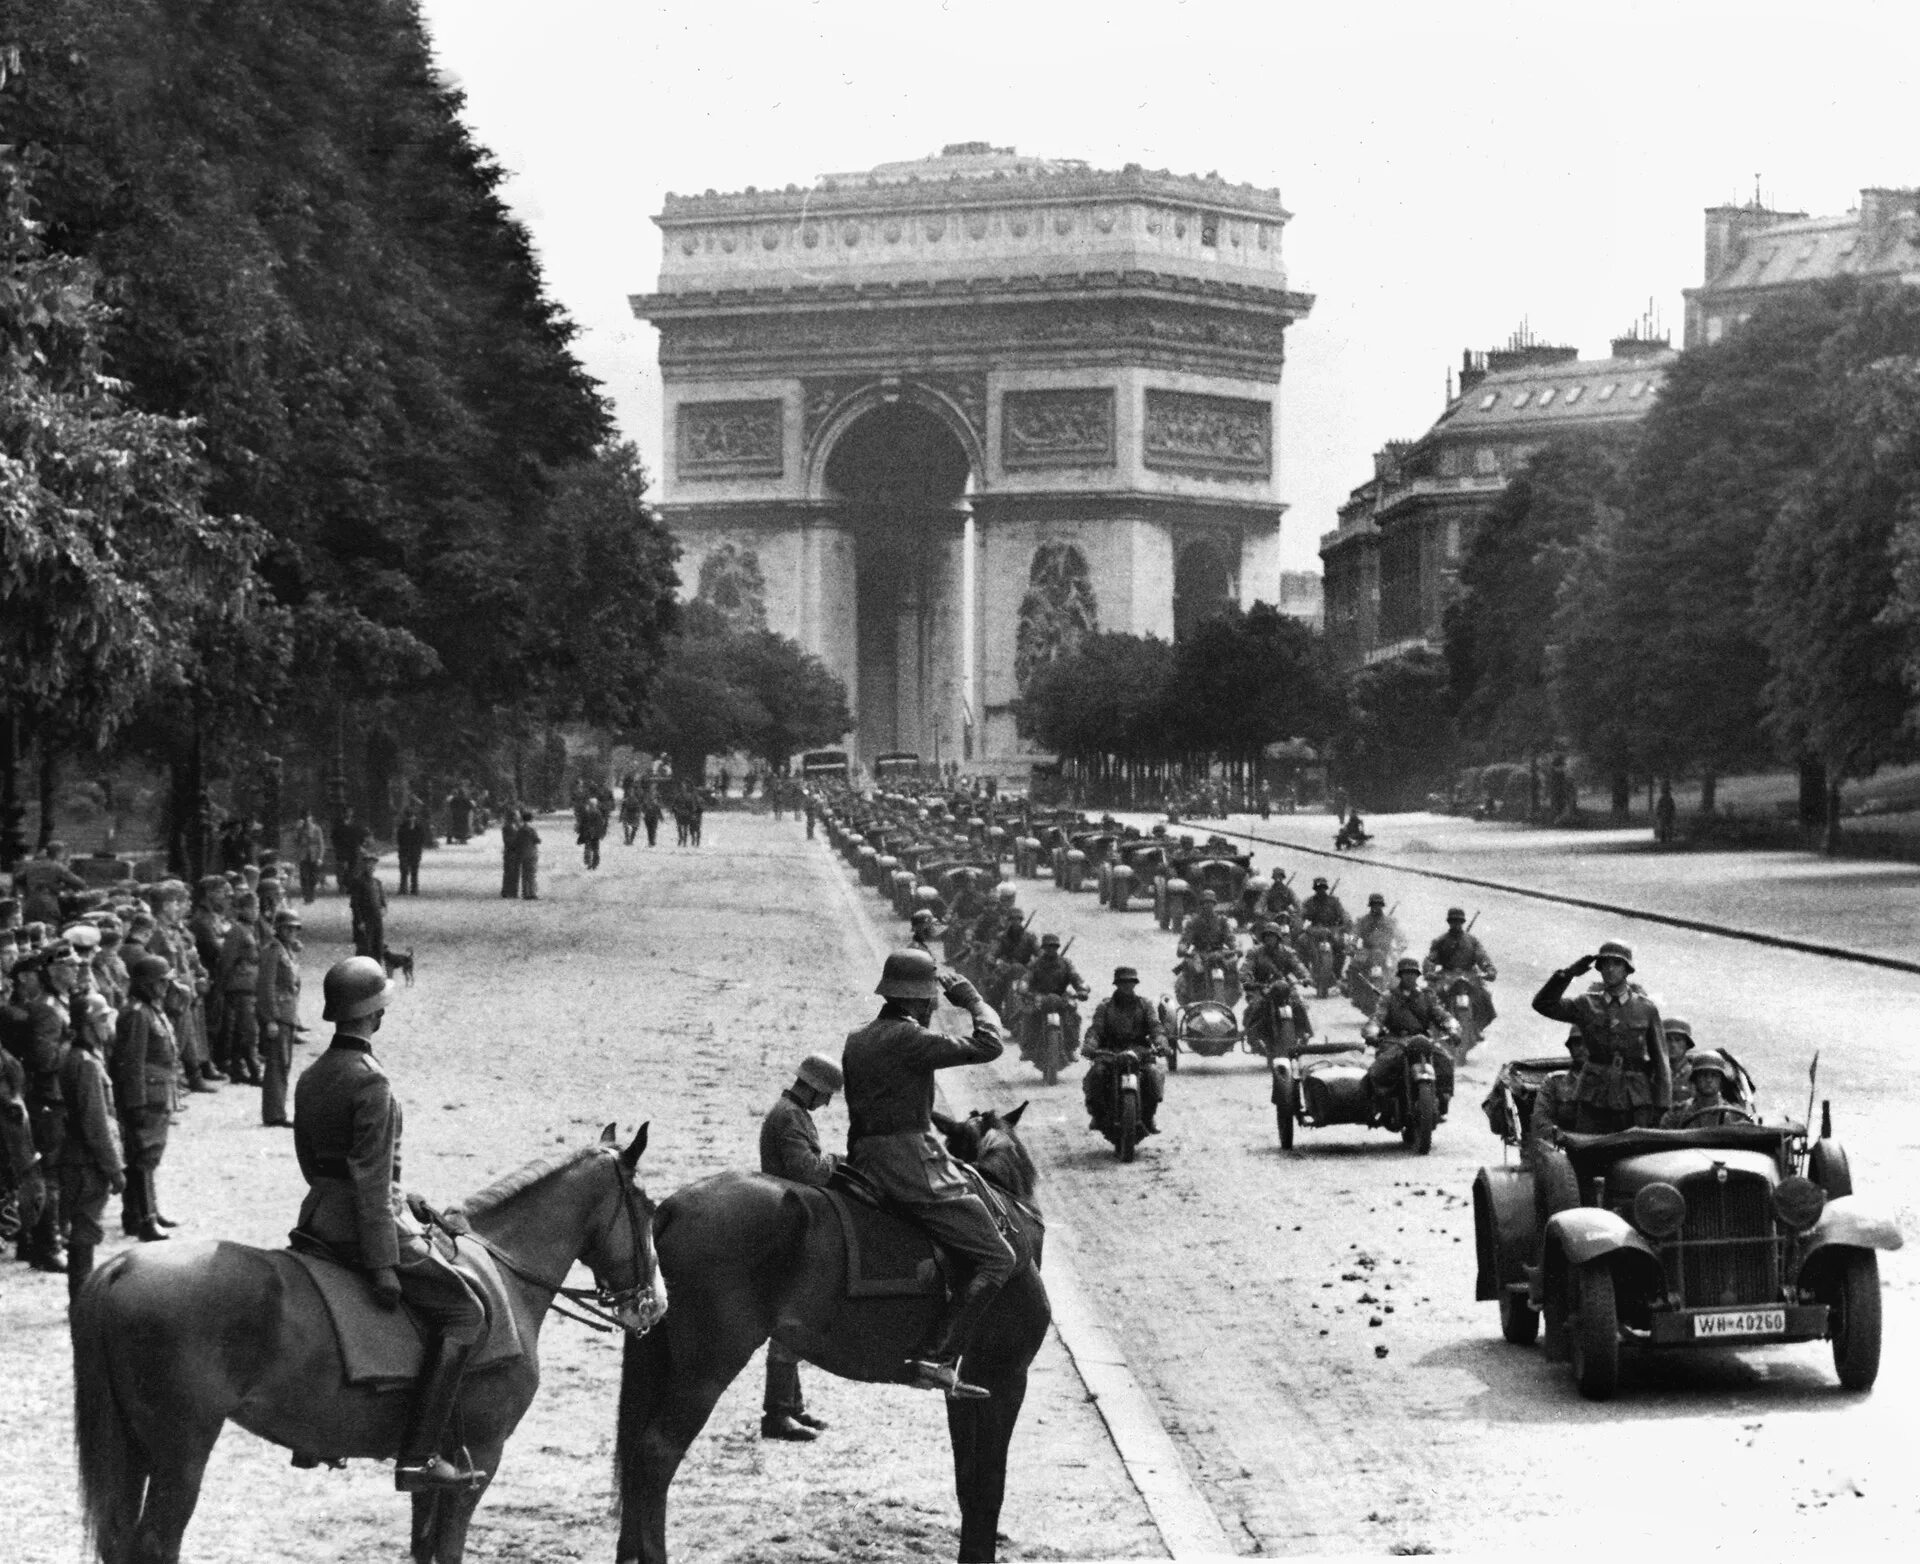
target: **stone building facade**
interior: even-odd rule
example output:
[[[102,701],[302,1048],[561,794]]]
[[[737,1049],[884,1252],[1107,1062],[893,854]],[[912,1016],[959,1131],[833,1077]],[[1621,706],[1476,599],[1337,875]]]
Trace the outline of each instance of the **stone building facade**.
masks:
[[[1313,302],[1289,287],[1280,244],[1288,215],[1274,191],[1129,167],[1110,172],[967,142],[933,157],[778,190],[668,197],[658,217],[665,250],[657,292],[633,298],[634,313],[658,324],[665,395],[662,514],[682,544],[685,587],[741,605],[824,660],[848,684],[860,759],[891,751],[988,766],[1017,760],[1016,702],[1030,668],[1095,629],[1170,637],[1221,605],[1277,596],[1281,515],[1279,394],[1286,330]]]
[[[1685,347],[1715,344],[1767,298],[1842,276],[1920,284],[1920,188],[1863,188],[1858,209],[1834,217],[1770,210],[1757,197],[1745,206],[1719,206],[1706,210],[1702,286],[1685,291]]]
[[[1418,648],[1439,648],[1445,610],[1456,594],[1458,571],[1475,529],[1529,455],[1550,439],[1629,437],[1657,396],[1666,372],[1677,357],[1664,339],[1634,335],[1615,339],[1609,358],[1582,361],[1574,349],[1516,340],[1503,349],[1464,354],[1458,390],[1434,425],[1417,440],[1390,443],[1375,454],[1373,475],[1340,507],[1338,528],[1321,538],[1328,645],[1335,664],[1347,670]]]

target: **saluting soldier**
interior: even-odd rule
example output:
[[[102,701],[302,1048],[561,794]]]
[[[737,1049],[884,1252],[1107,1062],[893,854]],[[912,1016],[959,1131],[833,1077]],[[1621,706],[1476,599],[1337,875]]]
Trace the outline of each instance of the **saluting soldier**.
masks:
[[[848,1160],[962,1264],[964,1279],[922,1343],[904,1364],[914,1387],[943,1391],[952,1399],[985,1399],[990,1392],[962,1381],[959,1368],[976,1329],[1016,1267],[1016,1257],[969,1180],[933,1131],[931,1116],[938,1070],[993,1061],[1004,1048],[998,1018],[966,978],[940,978],[934,961],[916,949],[888,955],[877,991],[885,1001],[877,1019],[848,1036],[842,1059],[850,1124]],[[949,1002],[968,1011],[974,1024],[968,1038],[953,1038],[927,1027],[942,991]]]
[[[1631,949],[1625,942],[1609,940],[1571,966],[1553,973],[1532,1000],[1535,1013],[1579,1028],[1588,1052],[1576,1085],[1576,1129],[1583,1133],[1609,1133],[1633,1127],[1656,1125],[1672,1103],[1672,1073],[1661,1020],[1654,1002],[1628,980],[1634,970]],[[1603,983],[1599,992],[1565,998],[1565,991],[1575,978],[1597,967]]]
[[[371,1043],[394,991],[378,961],[357,955],[337,963],[325,976],[323,1018],[336,1024],[330,1047],[303,1073],[296,1087],[294,1141],[299,1167],[309,1186],[294,1236],[317,1240],[338,1258],[367,1272],[381,1305],[396,1309],[403,1298],[431,1324],[436,1336],[396,1463],[395,1487],[404,1493],[476,1486],[487,1476],[447,1456],[444,1437],[469,1360],[487,1324],[484,1305],[455,1268],[433,1251],[400,1186],[402,1113]]]
[[[799,1066],[795,1082],[785,1090],[763,1120],[760,1137],[761,1173],[815,1187],[824,1186],[831,1177],[839,1159],[822,1151],[812,1112],[826,1105],[842,1084],[842,1071],[833,1061],[818,1054],[806,1057]],[[828,1424],[806,1412],[798,1368],[800,1359],[776,1340],[768,1343],[761,1437],[798,1442],[812,1441]]]

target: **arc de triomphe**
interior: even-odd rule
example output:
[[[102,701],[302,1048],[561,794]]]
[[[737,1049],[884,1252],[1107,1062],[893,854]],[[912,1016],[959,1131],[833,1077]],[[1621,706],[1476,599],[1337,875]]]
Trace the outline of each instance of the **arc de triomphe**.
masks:
[[[666,402],[662,514],[684,547],[683,579],[703,596],[758,612],[844,677],[856,716],[856,750],[997,765],[1023,754],[1013,714],[1028,668],[1091,629],[1173,637],[1225,602],[1279,597],[1278,398],[1287,326],[1310,310],[1312,297],[1288,290],[1280,240],[1288,216],[1275,191],[1138,169],[1107,172],[968,142],[933,157],[778,190],[666,197],[659,291],[632,299],[636,315],[657,322]]]

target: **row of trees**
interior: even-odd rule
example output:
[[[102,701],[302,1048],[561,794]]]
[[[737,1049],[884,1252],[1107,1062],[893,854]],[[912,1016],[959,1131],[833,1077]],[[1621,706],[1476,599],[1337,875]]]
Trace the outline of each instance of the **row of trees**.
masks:
[[[1546,753],[1568,744],[1604,775],[1700,776],[1709,811],[1717,775],[1786,758],[1802,763],[1832,828],[1840,782],[1913,752],[1910,714],[1920,681],[1920,292],[1839,281],[1769,304],[1720,343],[1690,351],[1675,364],[1635,443],[1549,446],[1536,454],[1478,533],[1461,571],[1462,596],[1448,616],[1445,651],[1463,736],[1487,757]]]
[[[0,765],[15,826],[14,762],[30,748],[42,758],[43,800],[59,755],[141,753],[169,768],[182,841],[212,773],[284,754],[298,777],[346,762],[336,791],[380,819],[398,774],[502,783],[501,754],[540,749],[553,724],[587,722],[635,743],[692,752],[683,717],[653,699],[662,664],[772,657],[764,640],[706,626],[676,638],[674,543],[645,504],[647,479],[634,450],[613,440],[609,407],[572,352],[573,327],[547,295],[528,235],[499,200],[500,168],[461,124],[462,98],[437,73],[416,6],[381,0],[0,0],[0,243],[0,713]]]

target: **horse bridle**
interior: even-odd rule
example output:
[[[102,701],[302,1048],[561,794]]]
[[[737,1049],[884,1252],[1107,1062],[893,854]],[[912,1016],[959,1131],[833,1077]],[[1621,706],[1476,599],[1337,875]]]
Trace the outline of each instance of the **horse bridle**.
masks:
[[[588,1288],[566,1286],[564,1277],[551,1278],[532,1270],[477,1233],[468,1232],[500,1265],[522,1279],[554,1295],[553,1309],[564,1317],[606,1334],[621,1329],[637,1337],[647,1335],[664,1310],[643,1316],[641,1324],[629,1325],[621,1316],[623,1311],[634,1309],[642,1297],[654,1290],[652,1277],[641,1273],[649,1222],[641,1207],[642,1194],[636,1189],[616,1147],[608,1146],[600,1148],[613,1162],[630,1233],[636,1276],[632,1285],[624,1288],[611,1287],[595,1273],[595,1286]],[[558,1300],[565,1299],[573,1308],[562,1307]]]

